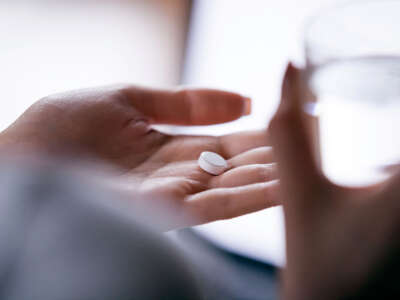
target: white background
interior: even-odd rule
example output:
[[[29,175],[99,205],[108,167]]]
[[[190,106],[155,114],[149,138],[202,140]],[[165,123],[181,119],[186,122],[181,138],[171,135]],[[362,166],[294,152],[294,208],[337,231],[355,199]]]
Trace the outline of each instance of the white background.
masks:
[[[184,83],[233,90],[249,96],[253,99],[253,115],[227,125],[190,129],[190,132],[214,134],[228,133],[233,131],[265,127],[276,108],[279,100],[281,78],[287,62],[291,59],[301,64],[303,56],[302,46],[302,34],[308,17],[317,13],[323,8],[339,2],[332,0],[225,0],[212,1],[198,0],[195,7],[194,23],[191,32]],[[275,208],[226,221],[222,221],[197,227],[198,231],[220,245],[242,254],[278,265],[284,265],[284,232],[282,216],[280,208]]]
[[[0,0],[0,83],[1,89],[0,98],[0,131],[7,126],[31,104],[40,98],[53,93],[74,89],[120,83],[132,83],[156,86],[175,85],[179,82],[186,22],[186,11],[187,1],[183,0],[64,0]]]

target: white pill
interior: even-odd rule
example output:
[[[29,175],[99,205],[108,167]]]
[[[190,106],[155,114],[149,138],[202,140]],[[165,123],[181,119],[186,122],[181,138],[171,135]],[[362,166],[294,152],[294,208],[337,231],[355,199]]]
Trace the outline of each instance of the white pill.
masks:
[[[198,161],[200,168],[209,173],[215,175],[219,175],[223,173],[226,170],[228,166],[226,161],[223,157],[216,153],[206,151],[201,153],[199,158]]]

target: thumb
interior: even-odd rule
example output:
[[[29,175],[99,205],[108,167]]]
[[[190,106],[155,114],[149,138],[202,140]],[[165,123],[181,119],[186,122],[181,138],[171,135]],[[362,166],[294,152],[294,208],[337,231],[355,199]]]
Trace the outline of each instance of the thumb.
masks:
[[[313,149],[304,114],[302,110],[302,106],[301,79],[299,70],[289,64],[285,74],[282,89],[281,103],[276,114],[271,122],[270,128],[273,147],[279,168],[279,174],[281,181],[281,189],[284,193],[283,198],[288,200],[285,206],[294,207],[299,205],[303,206],[310,202],[318,188],[321,188],[324,180],[313,153]]]
[[[125,90],[131,105],[137,110],[142,113],[154,123],[163,124],[190,125],[206,125],[222,123],[235,120],[242,116],[250,114],[251,108],[251,100],[248,98],[235,93],[210,89],[191,89],[169,90],[157,90],[134,87],[130,87]]]

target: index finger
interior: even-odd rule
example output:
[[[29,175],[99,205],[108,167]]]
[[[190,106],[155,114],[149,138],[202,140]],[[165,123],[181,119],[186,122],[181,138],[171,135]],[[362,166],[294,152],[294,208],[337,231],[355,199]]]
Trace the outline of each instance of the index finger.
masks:
[[[279,167],[279,176],[281,180],[282,188],[288,199],[294,201],[289,201],[285,207],[303,206],[313,202],[313,194],[321,189],[325,180],[321,173],[314,155],[312,143],[305,118],[303,116],[300,85],[299,71],[290,64],[285,75],[282,91],[282,98],[280,106],[274,118],[271,123],[271,132],[275,154]]]

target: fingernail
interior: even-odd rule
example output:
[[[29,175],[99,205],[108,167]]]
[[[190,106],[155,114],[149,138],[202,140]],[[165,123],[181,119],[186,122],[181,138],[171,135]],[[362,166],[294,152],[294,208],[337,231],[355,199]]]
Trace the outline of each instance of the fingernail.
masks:
[[[251,98],[247,97],[245,97],[244,100],[244,107],[243,114],[244,116],[252,114],[251,113],[252,107],[252,103],[250,102],[252,102]]]

